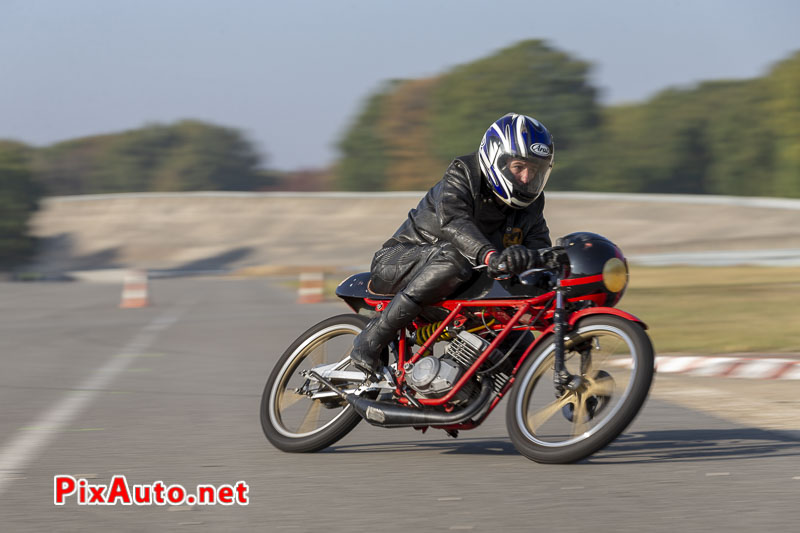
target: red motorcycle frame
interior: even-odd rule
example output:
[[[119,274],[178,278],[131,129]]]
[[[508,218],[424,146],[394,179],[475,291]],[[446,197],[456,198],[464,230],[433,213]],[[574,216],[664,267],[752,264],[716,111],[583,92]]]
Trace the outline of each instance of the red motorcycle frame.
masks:
[[[628,285],[628,266],[620,249],[602,236],[582,231],[562,238],[571,264],[566,268],[538,269],[501,283],[479,274],[458,295],[424,309],[412,326],[399,331],[388,352],[396,354],[396,365],[386,359],[375,377],[353,369],[349,356],[352,340],[328,350],[339,339],[360,334],[373,314],[384,311],[390,299],[368,291],[369,273],[357,274],[341,282],[336,293],[357,313],[330,317],[307,330],[283,353],[268,380],[262,397],[261,420],[266,437],[277,447],[288,452],[316,452],[338,441],[363,419],[378,427],[439,428],[456,437],[459,430],[476,429],[506,396],[510,400],[506,415],[509,434],[517,450],[532,460],[550,463],[574,462],[595,452],[616,438],[632,421],[644,403],[652,380],[655,355],[644,322],[631,314],[614,308]],[[307,407],[296,424],[291,409],[305,398]],[[321,407],[328,408],[333,420],[315,421]],[[435,343],[448,342],[444,355],[433,354]],[[552,373],[551,385],[541,378]],[[512,331],[517,339],[508,347]],[[332,362],[322,361],[333,352]],[[412,343],[421,346],[413,352]]]
[[[417,398],[416,403],[429,406],[442,406],[448,404],[464,385],[472,379],[481,367],[512,331],[541,332],[519,358],[508,381],[493,400],[489,408],[478,420],[447,426],[431,426],[440,429],[466,430],[478,427],[499,403],[513,384],[517,372],[527,358],[541,342],[554,332],[556,326],[553,322],[556,312],[558,290],[528,299],[466,300],[446,300],[436,305],[449,311],[448,315],[414,354],[410,354],[408,338],[405,331],[400,332],[398,343],[397,379],[398,385],[396,392],[400,403],[408,405],[409,401],[401,387],[405,384],[406,363],[414,364],[424,356],[451,324],[464,317],[460,314],[464,309],[481,308],[500,324],[488,326],[488,329],[500,332],[447,394],[439,398]],[[586,316],[604,314],[616,316],[640,324],[645,330],[647,325],[633,314],[611,307],[589,307],[569,314],[566,325],[569,329],[580,319]],[[559,288],[599,281],[597,276],[583,278],[560,280]],[[366,298],[364,302],[379,312],[384,309],[390,300]],[[583,301],[594,303],[597,295],[589,295],[567,299],[572,304]],[[517,326],[529,311],[538,313],[527,325]],[[415,321],[414,326],[418,329],[430,324]],[[503,308],[517,309],[510,318]]]

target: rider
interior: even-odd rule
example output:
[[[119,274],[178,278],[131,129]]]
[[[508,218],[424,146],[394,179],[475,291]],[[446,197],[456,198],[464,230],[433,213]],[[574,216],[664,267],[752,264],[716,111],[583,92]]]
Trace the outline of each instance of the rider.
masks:
[[[370,290],[374,293],[394,296],[387,307],[373,319],[355,339],[351,357],[355,365],[366,372],[374,373],[379,365],[379,356],[399,330],[411,323],[424,307],[446,298],[472,276],[475,265],[486,265],[490,276],[497,278],[509,273],[517,274],[561,258],[559,252],[552,248],[548,228],[543,215],[544,199],[542,192],[552,170],[554,147],[551,135],[539,121],[528,116],[509,113],[492,124],[484,135],[478,151],[455,159],[447,169],[443,178],[431,188],[401,226],[374,256],[371,266]]]

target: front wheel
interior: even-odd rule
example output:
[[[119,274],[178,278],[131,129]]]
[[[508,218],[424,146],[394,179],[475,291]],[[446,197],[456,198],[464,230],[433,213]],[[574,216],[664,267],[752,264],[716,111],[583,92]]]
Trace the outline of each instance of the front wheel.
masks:
[[[517,373],[507,409],[507,425],[510,437],[517,450],[528,458],[541,463],[572,463],[593,454],[614,440],[632,421],[644,403],[652,381],[654,365],[654,352],[649,338],[640,325],[612,315],[591,316],[580,320],[570,334],[565,350],[565,362],[568,372],[575,377],[570,388],[558,392],[553,384],[555,346],[551,339],[535,349]]]
[[[327,367],[337,373],[336,386],[351,393],[363,382],[364,374],[354,368],[349,357],[355,336],[361,332],[369,320],[361,315],[345,314],[324,320],[303,333],[282,355],[268,379],[262,397],[260,416],[264,434],[273,445],[286,452],[314,452],[325,448],[336,442],[352,430],[362,419],[351,406],[316,381],[305,377],[304,372],[314,368]]]

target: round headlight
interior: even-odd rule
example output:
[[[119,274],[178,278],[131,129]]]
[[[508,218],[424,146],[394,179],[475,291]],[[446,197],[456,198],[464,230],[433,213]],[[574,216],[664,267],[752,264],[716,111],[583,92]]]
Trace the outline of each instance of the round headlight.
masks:
[[[602,274],[605,287],[611,292],[617,293],[622,291],[626,287],[628,280],[628,272],[627,267],[621,259],[615,257],[606,261]]]

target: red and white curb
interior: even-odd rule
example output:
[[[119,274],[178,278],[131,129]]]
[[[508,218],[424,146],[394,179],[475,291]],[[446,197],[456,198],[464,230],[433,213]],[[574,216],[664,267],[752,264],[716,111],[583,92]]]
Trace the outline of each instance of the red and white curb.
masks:
[[[800,380],[800,360],[781,358],[751,358],[726,356],[722,357],[704,356],[656,356],[656,369],[658,373],[672,373],[706,377],[724,377],[756,379]]]

